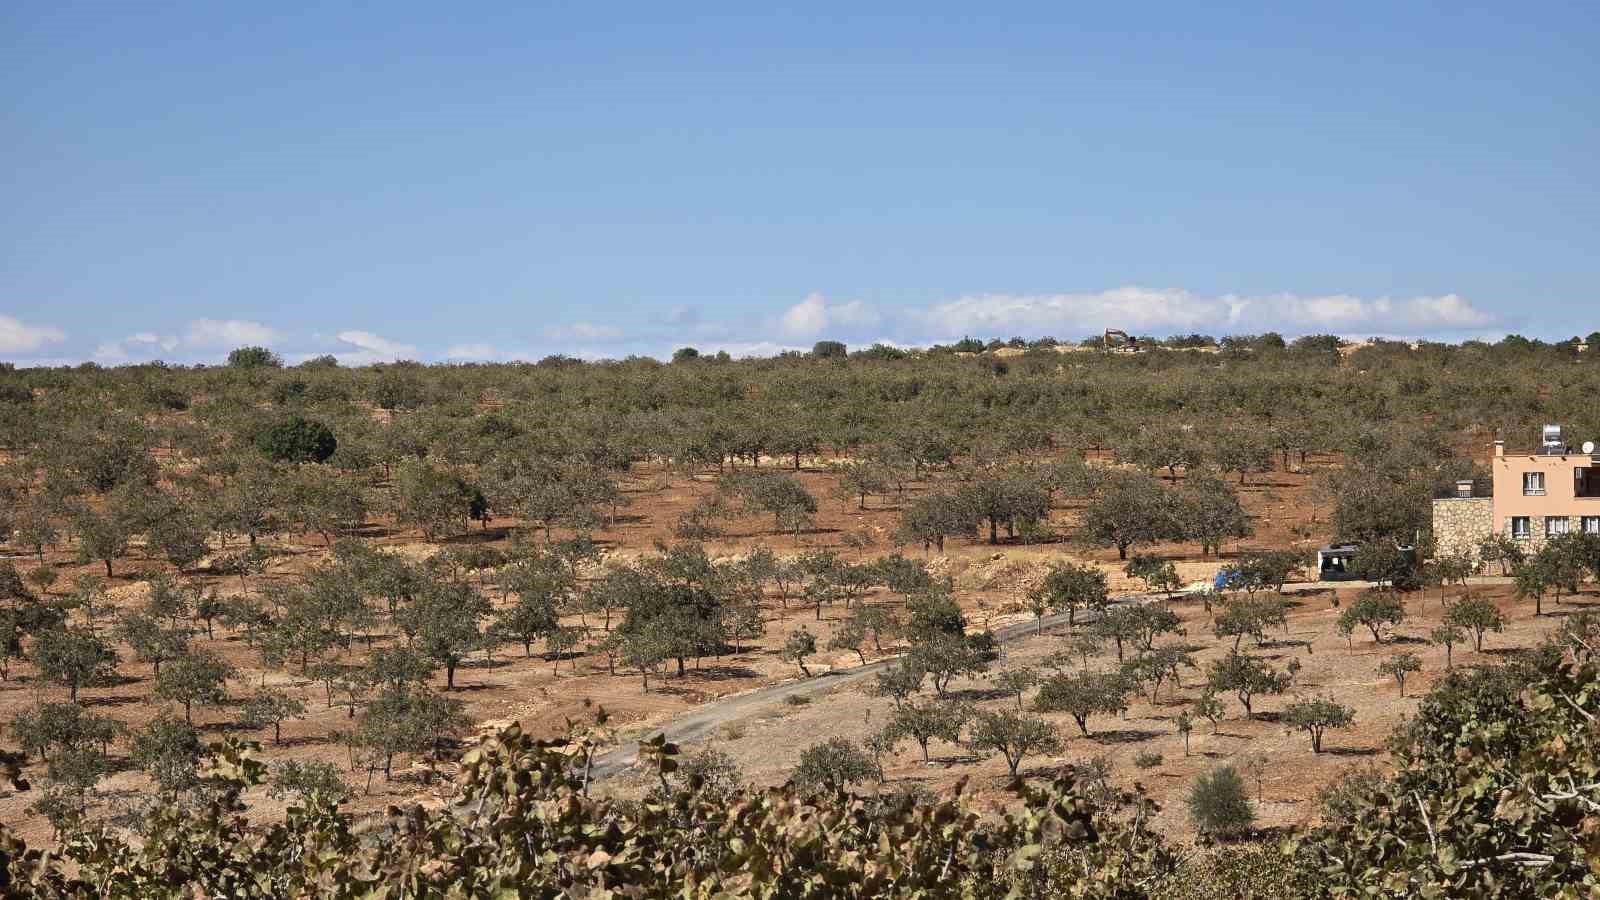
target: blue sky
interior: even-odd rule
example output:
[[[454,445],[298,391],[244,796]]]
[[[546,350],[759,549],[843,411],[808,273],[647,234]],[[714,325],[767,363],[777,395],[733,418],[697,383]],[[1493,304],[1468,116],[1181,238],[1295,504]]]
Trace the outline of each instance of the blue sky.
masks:
[[[1077,337],[1111,325],[1147,333],[1285,331],[1457,338],[1513,331],[1555,339],[1600,329],[1600,8],[1593,4],[1279,4],[1270,9],[1204,4],[809,4],[788,12],[751,4],[87,4],[15,0],[0,8],[0,358],[23,362],[211,361],[239,343],[268,343],[291,359],[331,351],[344,360],[660,355],[681,344],[752,354],[829,338],[923,343],[971,334]]]

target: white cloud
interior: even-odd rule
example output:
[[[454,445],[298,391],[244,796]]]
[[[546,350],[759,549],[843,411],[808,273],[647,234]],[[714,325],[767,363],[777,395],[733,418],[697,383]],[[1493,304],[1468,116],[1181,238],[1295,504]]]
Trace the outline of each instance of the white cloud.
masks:
[[[92,354],[92,358],[95,362],[105,365],[117,365],[130,362],[132,358],[124,342],[112,341],[99,343]]]
[[[783,313],[779,321],[780,326],[785,333],[793,337],[816,337],[830,330],[846,331],[877,325],[881,318],[873,308],[858,300],[840,304],[829,304],[821,293],[813,292]]]
[[[340,344],[350,349],[335,349],[334,354],[342,365],[358,366],[415,357],[418,349],[413,345],[393,341],[368,331],[351,329],[339,332],[335,337]]]
[[[370,332],[358,330],[346,330],[338,333],[336,337],[340,342],[371,353],[384,355],[396,358],[415,354],[416,346],[392,341]]]
[[[443,355],[443,359],[458,361],[489,361],[499,359],[499,353],[493,345],[486,343],[470,343],[453,345],[447,348]]]
[[[702,355],[713,355],[719,352],[726,352],[731,356],[737,358],[762,357],[771,357],[788,351],[808,352],[811,348],[782,344],[770,341],[720,343],[697,348]]]
[[[1319,331],[1430,332],[1478,329],[1491,325],[1495,319],[1455,294],[1397,300],[1386,297],[1367,299],[1343,294],[1306,296],[1289,293],[1256,296],[1226,295],[1206,297],[1181,289],[1154,289],[1131,286],[1095,293],[1036,295],[991,294],[967,296],[910,314],[925,332],[945,336],[1053,333],[1062,338],[1112,327],[1142,333],[1167,333],[1190,330],[1315,332]]]
[[[125,343],[156,347],[169,352],[178,348],[182,342],[177,336],[169,335],[160,335],[150,332],[140,332],[125,338]]]
[[[67,334],[62,330],[53,326],[43,325],[30,325],[8,315],[0,314],[0,353],[22,353],[34,351],[49,343],[64,341]]]
[[[242,320],[225,320],[199,319],[190,322],[183,339],[184,344],[197,347],[230,349],[245,345],[271,345],[279,336],[272,328],[259,323]]]
[[[577,322],[567,326],[556,326],[545,329],[544,335],[551,340],[612,342],[623,339],[623,331],[615,327],[584,322]]]
[[[99,343],[91,356],[96,362],[107,365],[119,365],[152,360],[161,352],[171,353],[183,346],[183,341],[175,335],[163,335],[146,331],[136,333],[118,341],[108,341]]]

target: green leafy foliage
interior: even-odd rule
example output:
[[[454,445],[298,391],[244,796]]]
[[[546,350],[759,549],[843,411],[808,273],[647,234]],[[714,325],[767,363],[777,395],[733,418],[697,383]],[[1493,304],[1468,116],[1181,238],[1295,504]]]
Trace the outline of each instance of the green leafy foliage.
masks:
[[[1225,766],[1200,775],[1194,780],[1186,799],[1190,818],[1201,833],[1225,837],[1234,835],[1248,829],[1256,818],[1243,779],[1234,768]]]
[[[337,448],[337,442],[331,429],[323,423],[298,416],[292,416],[268,426],[258,433],[255,441],[257,449],[269,459],[280,462],[299,463],[313,462],[322,464],[332,456]]]

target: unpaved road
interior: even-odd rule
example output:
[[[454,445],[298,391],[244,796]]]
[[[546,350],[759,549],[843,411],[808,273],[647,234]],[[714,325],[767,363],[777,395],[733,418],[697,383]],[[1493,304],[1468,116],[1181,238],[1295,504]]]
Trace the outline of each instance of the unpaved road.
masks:
[[[834,671],[805,679],[773,685],[720,699],[700,706],[673,720],[664,729],[650,729],[649,736],[664,732],[669,741],[680,744],[704,738],[725,724],[740,720],[790,696],[811,696],[823,694],[872,676],[898,661],[896,656],[862,665]],[[614,775],[634,765],[637,760],[637,741],[628,741],[622,746],[596,757],[591,777],[594,782]],[[996,628],[994,633],[998,643],[1009,643],[1068,623],[1068,613],[1057,613],[1036,621],[1017,622]],[[1163,594],[1122,595],[1114,599],[1112,605],[1117,605],[1163,599]],[[1093,621],[1092,613],[1079,613],[1078,622]]]
[[[837,670],[810,678],[777,684],[730,696],[702,705],[674,719],[663,728],[648,730],[645,737],[664,732],[669,741],[682,744],[705,738],[722,726],[749,717],[790,696],[814,696],[824,694],[872,676],[898,661],[896,656],[859,666]],[[612,776],[633,766],[637,760],[637,741],[629,739],[621,746],[595,758],[591,778],[596,781]],[[1068,623],[1068,614],[1059,613],[1044,617],[1041,621],[1016,622],[995,629],[995,638],[1003,645]],[[1299,583],[1285,585],[1284,594],[1333,589],[1356,590],[1372,586],[1368,582],[1347,581],[1343,582]],[[1166,599],[1164,594],[1131,594],[1115,597],[1113,605]],[[1495,584],[1510,580],[1500,576],[1477,576],[1469,579],[1472,584]],[[1078,621],[1092,621],[1092,613],[1082,613]]]

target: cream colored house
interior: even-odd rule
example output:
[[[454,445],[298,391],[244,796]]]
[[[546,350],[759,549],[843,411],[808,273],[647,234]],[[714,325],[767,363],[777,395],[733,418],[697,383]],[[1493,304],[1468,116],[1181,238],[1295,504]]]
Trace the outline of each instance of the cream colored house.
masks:
[[[1493,489],[1490,497],[1473,496],[1471,482],[1460,482],[1456,496],[1433,501],[1434,542],[1440,555],[1472,550],[1487,534],[1505,534],[1526,545],[1531,553],[1547,538],[1574,531],[1600,534],[1600,449],[1590,440],[1575,449],[1564,440],[1559,426],[1545,426],[1541,444],[1532,453],[1508,453],[1504,441],[1496,440],[1490,463]]]

